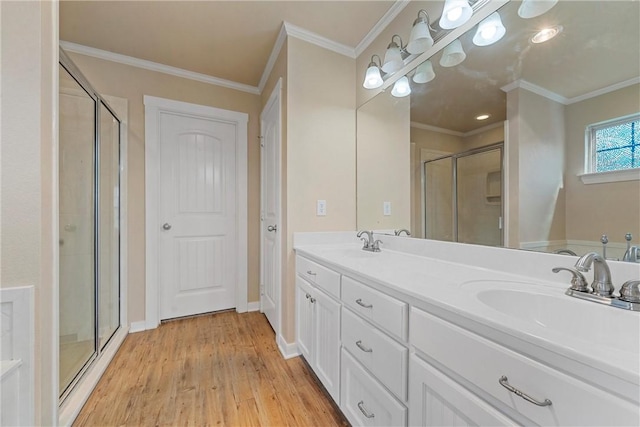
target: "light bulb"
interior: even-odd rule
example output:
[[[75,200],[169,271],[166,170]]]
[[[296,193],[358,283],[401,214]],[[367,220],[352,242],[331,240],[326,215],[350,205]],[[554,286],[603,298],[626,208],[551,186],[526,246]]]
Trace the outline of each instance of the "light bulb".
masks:
[[[486,26],[481,32],[482,39],[489,40],[494,37],[497,32],[497,28],[494,26]]]
[[[472,41],[476,46],[486,46],[494,43],[501,39],[505,35],[506,31],[498,12],[495,12],[480,22]]]
[[[451,21],[457,21],[462,15],[462,11],[463,13],[462,7],[459,7],[459,6],[452,9],[447,12],[447,18]]]

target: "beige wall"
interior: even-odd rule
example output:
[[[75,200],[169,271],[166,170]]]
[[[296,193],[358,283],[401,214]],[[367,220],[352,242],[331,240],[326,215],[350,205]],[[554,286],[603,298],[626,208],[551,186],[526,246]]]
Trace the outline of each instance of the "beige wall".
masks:
[[[565,233],[565,206],[563,182],[565,129],[563,105],[523,89],[515,89],[507,94],[507,116],[510,126],[508,139],[509,193],[510,238],[508,243],[509,247],[520,247],[520,243],[564,239]]]
[[[294,253],[292,249],[293,233],[305,231],[330,231],[355,230],[356,225],[355,158],[355,89],[354,84],[355,60],[294,38],[288,38],[287,87],[286,210],[287,224],[286,256],[283,260],[283,334],[286,341],[293,342],[295,338],[294,300],[295,293]],[[327,216],[316,216],[316,202],[319,198],[327,201]]]
[[[386,91],[358,109],[357,116],[358,126],[357,137],[358,141],[357,154],[357,225],[359,229],[379,230],[411,228],[410,165],[410,125],[409,121],[410,105],[410,97],[397,98]],[[391,215],[387,216],[383,215],[383,202],[391,202]]]
[[[116,63],[77,54],[70,54],[72,59],[98,92],[127,99],[129,104],[128,133],[128,224],[129,228],[128,243],[128,286],[129,290],[128,309],[128,317],[130,322],[145,320],[145,242],[144,115],[143,95],[148,95],[215,107],[249,114],[248,133],[248,301],[259,301],[259,213],[260,159],[258,137],[259,130],[260,96]]]
[[[57,254],[57,136],[57,125],[55,113],[57,106],[57,67],[58,5],[54,2],[17,2],[1,1],[0,5],[1,73],[1,154],[0,159],[1,193],[1,236],[0,287],[33,285],[35,289],[35,425],[51,425],[57,423]]]
[[[588,125],[640,112],[640,85],[636,84],[601,96],[566,106],[567,136],[567,153],[565,182],[566,186],[567,214],[566,232],[567,239],[599,241],[601,234],[608,234],[610,242],[626,243],[623,236],[630,231],[633,235],[635,245],[640,241],[640,222],[637,217],[640,210],[640,181],[631,181],[584,185],[578,176],[584,172],[585,146],[585,130]]]

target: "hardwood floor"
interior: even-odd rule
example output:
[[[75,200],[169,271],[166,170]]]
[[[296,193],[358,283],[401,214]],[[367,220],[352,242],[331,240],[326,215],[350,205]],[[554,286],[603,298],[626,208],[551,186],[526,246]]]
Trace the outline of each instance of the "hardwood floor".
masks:
[[[223,312],[214,314],[168,322],[153,330],[132,334],[128,336],[75,421],[74,426],[150,425],[237,426],[318,426],[349,425],[340,412],[313,376],[301,358],[283,359],[275,343],[274,333],[263,314],[257,312],[241,314],[233,312]]]

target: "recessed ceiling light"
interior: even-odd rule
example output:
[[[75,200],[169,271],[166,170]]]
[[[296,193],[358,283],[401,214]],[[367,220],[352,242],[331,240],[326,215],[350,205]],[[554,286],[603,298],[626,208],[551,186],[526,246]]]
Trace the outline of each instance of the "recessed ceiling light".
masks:
[[[559,25],[553,27],[542,29],[531,38],[531,42],[536,44],[545,42],[553,38],[563,31],[563,27]]]
[[[489,114],[483,114],[478,116],[477,115],[476,120],[478,120],[480,121],[488,119],[490,116]]]

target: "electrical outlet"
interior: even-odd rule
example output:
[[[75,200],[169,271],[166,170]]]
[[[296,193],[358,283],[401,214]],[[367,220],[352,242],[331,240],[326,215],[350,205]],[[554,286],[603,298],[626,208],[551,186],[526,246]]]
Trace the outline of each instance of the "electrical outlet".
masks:
[[[384,216],[390,216],[391,214],[391,202],[387,201],[383,202],[383,212]]]
[[[326,200],[317,200],[317,206],[316,215],[319,216],[326,216],[326,211],[327,207],[326,204]]]

